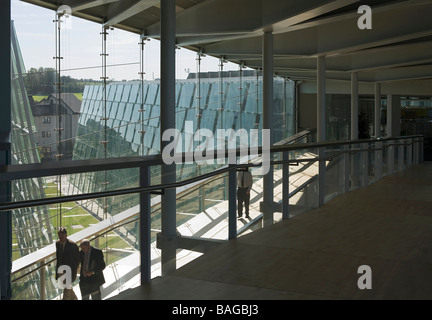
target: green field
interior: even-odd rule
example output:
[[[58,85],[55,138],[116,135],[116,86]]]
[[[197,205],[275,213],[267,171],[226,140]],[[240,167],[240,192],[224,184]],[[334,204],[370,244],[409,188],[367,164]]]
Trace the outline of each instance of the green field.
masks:
[[[67,229],[69,236],[88,227],[99,222],[99,221],[87,211],[81,207],[75,202],[67,202],[62,204],[61,209],[62,225]],[[106,251],[105,255],[109,254],[109,259],[110,263],[120,258],[125,255],[120,251],[123,250],[132,249],[130,245],[125,241],[115,232],[111,232],[104,236],[100,237],[97,246],[104,249],[111,249]],[[59,227],[58,210],[60,209],[57,204],[48,206],[52,226],[56,229]],[[53,197],[57,197],[57,185],[53,182],[45,184],[45,193],[47,198]],[[13,260],[20,258],[19,251],[13,250]],[[14,236],[13,243],[13,249],[17,249],[17,244],[16,239]],[[54,240],[58,240],[54,231]],[[95,245],[94,240],[91,245]],[[120,248],[119,252],[115,251]]]
[[[94,217],[88,212],[82,208],[75,202],[67,202],[62,204],[62,225],[68,229],[68,236],[99,222],[99,220]],[[115,233],[113,232],[104,237],[99,238],[99,248],[105,248],[126,249],[131,246]],[[57,185],[52,182],[47,184],[45,191],[47,197],[53,197],[57,196]],[[53,226],[58,227],[57,218],[57,212],[58,208],[56,204],[49,207]]]

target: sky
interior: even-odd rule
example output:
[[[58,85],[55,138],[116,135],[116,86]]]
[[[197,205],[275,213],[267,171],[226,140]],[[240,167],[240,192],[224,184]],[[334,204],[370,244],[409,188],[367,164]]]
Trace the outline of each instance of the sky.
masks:
[[[55,11],[46,9],[17,0],[12,0],[11,16],[14,23],[24,62],[26,69],[43,67],[55,68],[56,42],[55,29]],[[61,66],[62,74],[79,79],[90,79],[99,80],[102,75],[102,46],[101,25],[93,22],[71,16],[65,20],[65,26],[61,31],[60,37],[62,62]],[[140,39],[139,35],[117,29],[109,31],[107,38],[107,65],[116,65],[107,68],[107,77],[112,81],[140,79]],[[149,81],[160,77],[160,46],[158,40],[152,39],[146,42],[144,54],[144,65],[145,79]],[[181,79],[187,78],[187,72],[197,72],[196,53],[183,48],[176,52],[176,78]],[[201,59],[201,72],[218,70],[219,60],[208,56]],[[230,63],[224,66],[224,70],[239,70],[237,65]]]

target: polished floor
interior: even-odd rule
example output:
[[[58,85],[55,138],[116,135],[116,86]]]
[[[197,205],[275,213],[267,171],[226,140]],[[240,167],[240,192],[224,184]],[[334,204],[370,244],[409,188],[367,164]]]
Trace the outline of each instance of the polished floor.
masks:
[[[147,285],[127,290],[112,298],[122,300],[143,299],[246,300],[321,299],[432,299],[432,162],[426,162],[400,173],[384,177],[380,182],[335,198],[320,208],[305,213],[271,226],[246,235],[222,245],[179,269],[170,276],[157,278]],[[369,266],[369,271],[362,271],[361,266]],[[361,289],[365,285],[371,287]]]

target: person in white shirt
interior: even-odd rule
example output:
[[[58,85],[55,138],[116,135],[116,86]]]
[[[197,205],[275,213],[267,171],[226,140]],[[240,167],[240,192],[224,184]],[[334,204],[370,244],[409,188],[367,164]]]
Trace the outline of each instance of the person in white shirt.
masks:
[[[243,214],[243,206],[244,204],[246,218],[250,218],[249,214],[250,192],[253,182],[252,176],[247,167],[238,172],[237,179],[237,196],[238,208],[237,206],[238,214],[238,218],[241,218]]]

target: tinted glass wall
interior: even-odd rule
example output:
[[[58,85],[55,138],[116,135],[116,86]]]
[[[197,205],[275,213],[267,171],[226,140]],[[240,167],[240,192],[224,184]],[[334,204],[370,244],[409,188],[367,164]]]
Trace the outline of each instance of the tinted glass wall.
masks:
[[[74,152],[74,159],[91,159],[160,154],[160,81],[153,81],[142,83],[138,82],[120,82],[108,84],[106,88],[102,85],[85,86]],[[178,80],[176,84],[176,126],[185,141],[193,141],[192,135],[199,129],[207,129],[215,133],[217,129],[249,130],[254,129],[262,129],[262,78],[257,76],[235,77]],[[138,169],[121,170],[73,175],[70,179],[71,185],[82,192],[93,192],[138,186]],[[293,103],[294,83],[280,78],[274,78],[274,86],[273,141],[277,141],[294,134]],[[138,204],[138,197],[134,195],[106,199],[107,203],[99,202],[99,208],[91,210],[102,212],[101,208],[105,207],[108,214],[115,214]],[[177,165],[177,179],[181,180],[208,170],[214,170],[214,166]],[[155,167],[152,171],[152,183],[158,183],[160,169]],[[195,140],[193,147],[201,143]],[[184,142],[183,149],[178,151],[184,151],[187,146]]]

